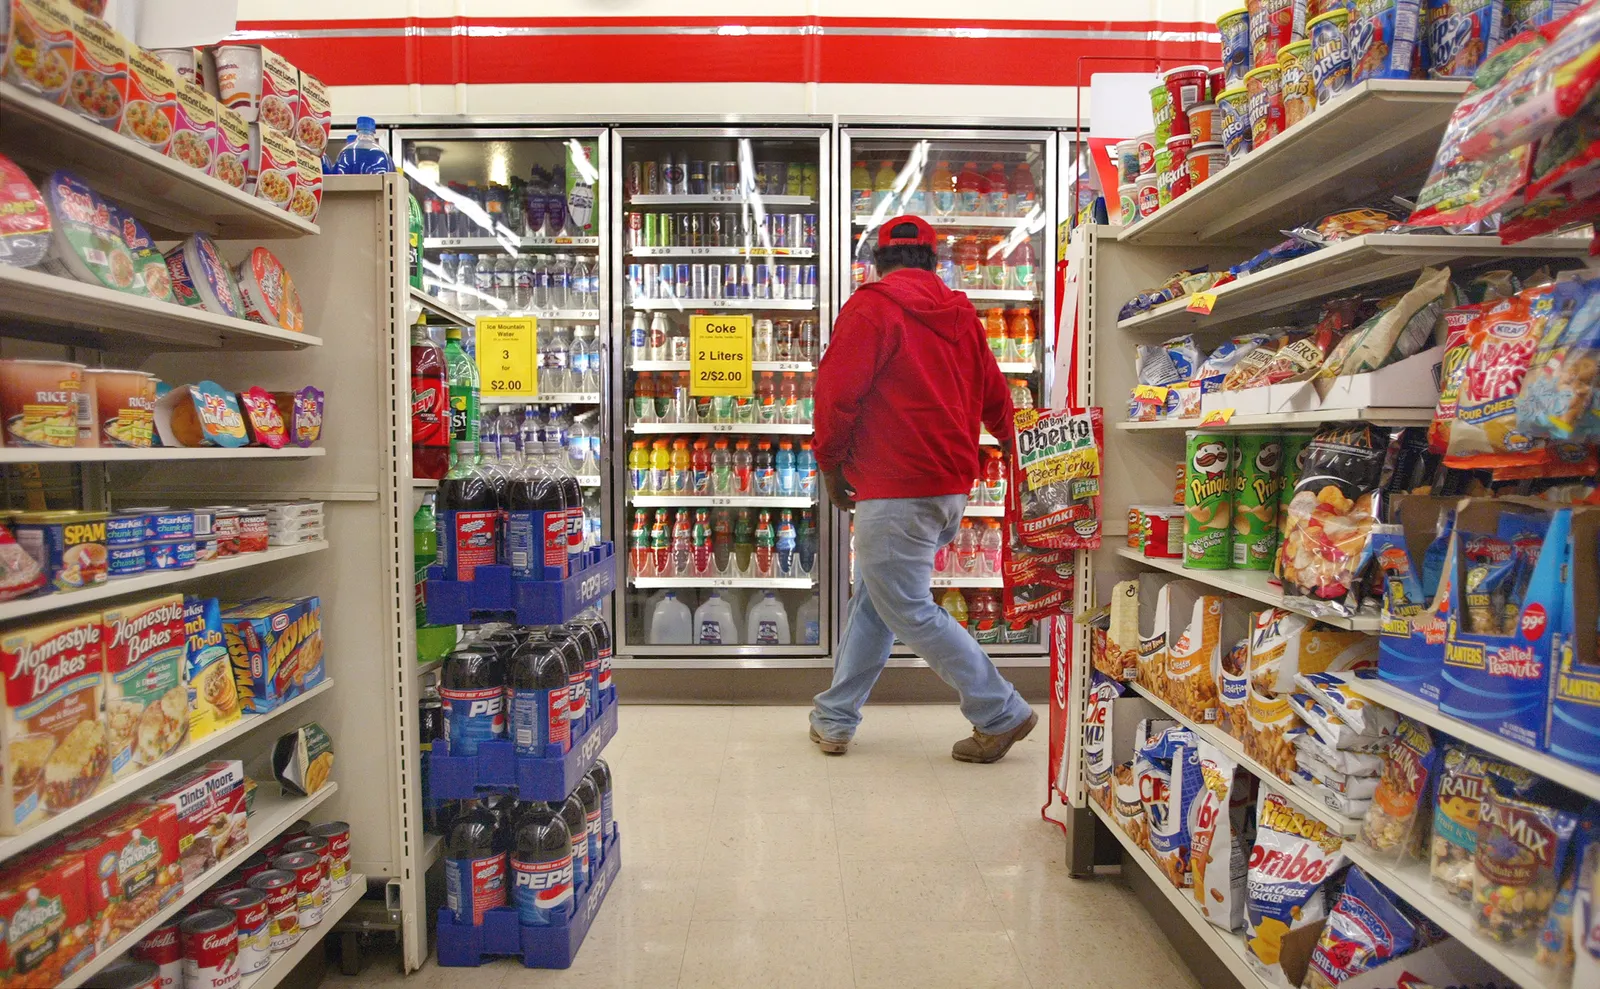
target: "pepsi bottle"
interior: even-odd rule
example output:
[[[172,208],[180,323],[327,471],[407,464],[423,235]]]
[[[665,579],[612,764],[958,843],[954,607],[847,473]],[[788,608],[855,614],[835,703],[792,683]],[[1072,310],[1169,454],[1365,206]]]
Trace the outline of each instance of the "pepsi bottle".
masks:
[[[583,802],[590,857],[591,862],[597,863],[603,860],[602,810],[600,794],[591,777],[586,775],[579,782],[573,793]]]
[[[481,924],[486,910],[507,905],[507,877],[508,833],[501,819],[480,803],[463,809],[450,825],[443,852],[447,907],[460,924]]]
[[[601,805],[601,845],[603,858],[605,841],[609,839],[614,830],[613,778],[608,764],[602,759],[597,759],[594,766],[587,775],[599,793]],[[598,869],[598,863],[594,863],[594,867]]]
[[[476,449],[472,442],[456,443],[456,463],[438,486],[435,514],[436,518],[438,563],[445,570],[445,580],[472,581],[477,566],[496,564],[498,554],[498,505],[487,474],[477,469],[475,462]]]
[[[513,882],[513,901],[521,925],[528,926],[557,926],[565,923],[573,908],[573,859],[571,834],[562,817],[546,804],[532,805],[519,817],[509,858]]]
[[[567,669],[568,681],[568,694],[567,698],[571,741],[576,743],[589,728],[590,714],[588,703],[588,677],[581,645],[571,631],[563,627],[554,627],[545,631],[547,640],[558,646]]]
[[[530,456],[507,488],[507,554],[513,577],[534,580],[562,580],[568,575],[568,531],[571,506],[558,479],[544,464],[543,458]]]
[[[509,734],[517,754],[544,758],[552,745],[564,753],[570,750],[572,738],[570,729],[568,703],[569,690],[567,672],[559,644],[548,641],[528,641],[518,647],[511,659],[507,687],[510,715]]]
[[[608,697],[612,687],[613,642],[609,625],[597,611],[591,609],[578,616],[576,621],[586,626],[595,640],[599,658],[599,672],[595,682],[599,697]]]
[[[476,756],[480,743],[503,738],[506,732],[504,667],[497,652],[491,645],[474,643],[454,650],[447,655],[442,668],[439,692],[443,706],[444,750],[450,756]]]
[[[586,703],[588,716],[591,724],[600,718],[599,678],[601,661],[598,643],[591,628],[582,622],[574,621],[560,627],[565,633],[571,635],[578,645],[583,658],[585,677]]]
[[[419,706],[419,738],[423,823],[424,832],[436,834],[444,834],[443,826],[440,816],[440,802],[431,796],[431,784],[430,755],[435,742],[441,738],[444,732],[443,703],[435,684],[430,683],[423,688]]]
[[[597,867],[599,863],[592,863],[590,859],[585,810],[580,797],[574,792],[568,796],[564,802],[553,802],[549,805],[559,812],[569,831],[573,868],[573,885],[575,890],[581,890],[589,884],[592,867]]]

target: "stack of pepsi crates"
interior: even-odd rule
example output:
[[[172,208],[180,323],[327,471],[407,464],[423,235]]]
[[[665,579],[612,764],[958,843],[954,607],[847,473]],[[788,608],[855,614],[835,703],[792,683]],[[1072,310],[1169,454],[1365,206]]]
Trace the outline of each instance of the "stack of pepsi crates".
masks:
[[[620,867],[620,840],[613,814],[613,776],[600,754],[618,730],[616,692],[611,681],[612,636],[595,605],[614,587],[614,565],[607,552],[594,566],[561,582],[511,582],[557,586],[513,591],[511,600],[458,585],[454,595],[434,593],[443,585],[476,583],[429,580],[427,595],[429,623],[469,625],[464,638],[442,663],[438,691],[443,704],[442,728],[427,757],[429,799],[437,804],[438,829],[443,833],[446,903],[437,914],[437,952],[440,966],[473,967],[494,956],[516,956],[528,967],[569,968]],[[558,585],[588,579],[584,592],[570,595]]]

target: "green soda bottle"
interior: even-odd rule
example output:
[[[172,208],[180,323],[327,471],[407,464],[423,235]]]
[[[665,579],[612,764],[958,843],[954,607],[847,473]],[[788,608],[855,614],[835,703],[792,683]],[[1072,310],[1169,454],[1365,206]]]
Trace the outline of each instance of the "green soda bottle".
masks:
[[[450,408],[450,433],[452,449],[457,442],[477,442],[480,436],[479,407],[480,385],[478,371],[474,360],[466,353],[462,344],[461,327],[451,326],[446,331],[445,361],[446,365],[446,379]]]
[[[408,259],[409,281],[412,288],[423,289],[422,266],[423,216],[420,204],[414,194],[408,194]]]
[[[425,601],[427,569],[436,562],[437,550],[436,520],[433,505],[435,495],[429,492],[413,517],[416,627],[416,647],[418,663],[425,663],[441,659],[454,648],[457,640],[457,629],[455,625],[427,626]]]

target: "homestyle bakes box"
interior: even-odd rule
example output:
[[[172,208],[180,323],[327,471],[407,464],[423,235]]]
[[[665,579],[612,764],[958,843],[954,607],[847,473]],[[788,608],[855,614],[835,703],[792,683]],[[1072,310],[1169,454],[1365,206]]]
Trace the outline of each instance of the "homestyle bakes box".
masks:
[[[319,684],[324,679],[319,598],[315,596],[291,600],[261,599],[230,607],[223,614],[223,628],[234,670],[241,709],[249,713],[265,713]]]
[[[105,714],[111,778],[119,778],[158,761],[176,749],[186,738],[189,725],[188,694],[184,676],[185,658],[184,604],[182,595],[174,594],[106,609],[103,614],[106,685]]]

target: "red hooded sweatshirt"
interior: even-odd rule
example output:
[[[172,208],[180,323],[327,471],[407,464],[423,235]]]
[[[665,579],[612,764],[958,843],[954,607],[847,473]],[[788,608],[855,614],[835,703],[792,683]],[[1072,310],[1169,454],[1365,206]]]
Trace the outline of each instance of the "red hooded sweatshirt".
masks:
[[[968,298],[947,288],[932,271],[901,268],[857,290],[838,314],[828,348],[819,366],[815,390],[815,451],[819,468],[825,472],[841,468],[858,500],[968,494],[979,471],[979,422],[1010,448],[1013,435],[1013,407],[1009,388],[989,348],[983,327]]]

